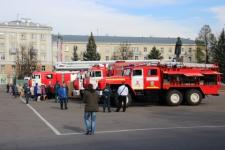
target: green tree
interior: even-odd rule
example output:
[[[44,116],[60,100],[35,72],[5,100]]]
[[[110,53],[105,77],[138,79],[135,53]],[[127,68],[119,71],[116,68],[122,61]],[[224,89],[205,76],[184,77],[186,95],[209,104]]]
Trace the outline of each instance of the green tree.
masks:
[[[204,43],[203,42],[196,39],[195,41],[196,45],[196,56],[195,54],[197,62],[200,63],[204,63],[205,61],[205,55],[203,51],[204,47]]]
[[[163,59],[163,57],[161,55],[160,51],[155,48],[157,47],[154,46],[148,55],[148,59]]]
[[[208,51],[210,51],[210,47],[213,42],[214,42],[215,38],[214,34],[213,34],[209,25],[204,25],[201,29],[199,33],[199,35],[197,39],[198,40],[204,43],[205,55],[205,63],[209,63],[210,54],[212,54]]]
[[[89,37],[86,51],[83,53],[83,60],[88,61],[100,60],[100,58],[101,58],[99,53],[97,52],[97,48],[94,37],[91,31],[91,36]]]
[[[73,49],[73,57],[71,59],[74,61],[78,61],[77,47],[78,46],[74,46]]]
[[[219,37],[218,42],[216,42],[216,43],[213,47],[212,51],[213,57],[213,59],[215,63],[218,63],[220,71],[223,75],[224,76],[222,77],[225,77],[225,37],[224,29],[223,29]],[[222,81],[225,82],[225,78],[222,79],[224,80]]]

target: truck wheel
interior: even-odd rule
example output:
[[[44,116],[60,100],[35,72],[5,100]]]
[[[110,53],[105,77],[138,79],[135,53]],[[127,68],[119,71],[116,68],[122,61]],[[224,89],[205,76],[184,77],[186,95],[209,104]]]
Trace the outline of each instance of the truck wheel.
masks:
[[[188,105],[193,105],[191,106],[195,105],[199,105],[201,103],[202,99],[202,95],[200,91],[196,89],[191,89],[187,91],[185,95],[185,99],[186,99]]]
[[[127,107],[131,105],[132,101],[132,97],[129,93],[128,96],[126,98],[126,105]]]
[[[126,98],[126,105],[127,107],[131,105],[132,103],[132,97],[129,93],[128,96]],[[115,97],[114,103],[113,104],[117,107],[119,102],[117,97],[116,99]],[[122,105],[123,105],[123,104],[122,103]]]
[[[181,92],[177,90],[171,90],[167,92],[166,99],[168,105],[171,106],[176,106],[180,105],[183,99],[183,96]]]

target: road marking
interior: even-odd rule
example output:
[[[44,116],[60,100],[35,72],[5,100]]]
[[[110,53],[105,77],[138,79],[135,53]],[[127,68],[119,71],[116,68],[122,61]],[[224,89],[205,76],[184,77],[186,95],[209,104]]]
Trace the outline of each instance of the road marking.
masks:
[[[200,126],[191,126],[175,127],[169,127],[153,128],[148,128],[134,129],[130,129],[116,130],[100,131],[94,132],[97,134],[114,133],[128,132],[143,131],[149,131],[166,130],[183,129],[193,129],[210,128],[225,128],[225,125],[204,125]],[[84,134],[84,132],[80,132],[66,133],[61,133],[52,125],[39,113],[29,104],[26,105],[43,121],[56,135],[80,135]],[[20,96],[21,102],[22,100],[25,104],[25,100],[21,97]]]
[[[56,134],[57,135],[61,135],[61,133],[52,125],[39,113],[38,112],[38,111],[33,108],[30,104],[26,104],[41,120]],[[20,96],[21,101],[25,103],[26,103],[24,99],[21,97]]]
[[[171,127],[155,128],[149,128],[135,129],[131,129],[117,130],[101,131],[97,131],[96,134],[112,133],[130,132],[141,131],[149,131],[164,130],[182,129],[193,129],[208,128],[225,128],[225,125],[207,125],[203,126],[194,126],[178,127]],[[63,133],[60,135],[78,135],[83,134],[85,133],[80,133],[76,132],[78,133]]]

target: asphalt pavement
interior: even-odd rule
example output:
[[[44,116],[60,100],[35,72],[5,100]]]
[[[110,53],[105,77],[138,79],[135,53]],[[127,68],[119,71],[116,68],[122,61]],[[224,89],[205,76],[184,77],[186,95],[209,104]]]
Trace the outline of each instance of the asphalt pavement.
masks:
[[[51,150],[77,150],[81,149],[96,150],[122,150],[126,149],[133,150],[139,149],[176,150],[190,150],[194,149],[215,150],[220,150],[225,149],[225,93],[221,93],[221,95],[217,97],[210,96],[203,100],[202,104],[198,106],[189,106],[183,105],[176,107],[163,106],[155,104],[151,104],[135,105],[128,108],[126,112],[119,112],[103,113],[101,108],[97,115],[97,131],[95,135],[84,135],[83,117],[84,105],[77,100],[70,100],[68,106],[69,110],[60,110],[59,104],[54,102],[54,100],[49,100],[38,102],[31,101],[28,106],[24,103],[22,98],[15,98],[1,90],[0,93],[0,150],[38,150],[42,149]]]

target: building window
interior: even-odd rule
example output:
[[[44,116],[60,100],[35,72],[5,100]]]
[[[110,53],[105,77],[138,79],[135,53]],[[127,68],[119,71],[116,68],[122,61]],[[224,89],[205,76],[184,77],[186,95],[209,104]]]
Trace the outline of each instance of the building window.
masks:
[[[41,55],[41,61],[45,61],[46,59],[46,55],[47,54],[43,53]]]
[[[164,48],[159,48],[161,49],[161,53],[164,53]]]
[[[147,60],[147,57],[145,55],[144,60]]]
[[[191,53],[192,52],[192,48],[189,48],[189,53]]]
[[[132,51],[134,52],[138,52],[139,50],[139,48],[137,47],[132,47]]]
[[[68,61],[66,62],[71,61],[71,57],[69,56],[65,56],[64,59],[65,57],[65,61]]]
[[[184,52],[184,48],[182,48],[182,52]]]
[[[27,34],[23,33],[21,35],[21,40],[25,40],[26,39],[26,35]]]
[[[45,71],[45,66],[42,66],[42,71]]]
[[[0,67],[0,71],[1,73],[5,73],[5,65],[1,65]]]
[[[5,60],[5,53],[4,52],[0,52],[0,60]]]
[[[192,57],[188,57],[190,63],[192,61]]]
[[[42,51],[46,51],[46,45],[45,44],[41,44],[40,48],[41,50]]]
[[[12,72],[15,73],[15,65],[12,65]]]
[[[41,34],[40,37],[41,40],[45,40],[46,38],[45,34]]]
[[[0,33],[0,39],[4,39],[5,37],[5,33]]]
[[[37,35],[36,34],[32,34],[31,37],[34,41],[35,40],[37,39]]]
[[[135,56],[135,60],[138,60],[138,56]]]
[[[106,60],[109,60],[109,56],[106,56]]]
[[[144,52],[147,52],[147,47],[144,47]]]
[[[172,48],[169,48],[169,53],[172,53]]]
[[[5,49],[5,43],[0,43],[0,52],[3,51],[4,53]]]
[[[69,46],[66,46],[64,50],[64,52],[69,52]]]

